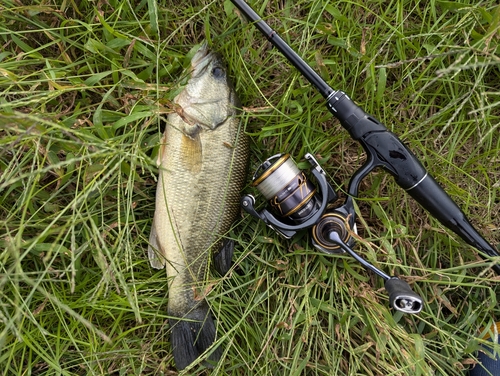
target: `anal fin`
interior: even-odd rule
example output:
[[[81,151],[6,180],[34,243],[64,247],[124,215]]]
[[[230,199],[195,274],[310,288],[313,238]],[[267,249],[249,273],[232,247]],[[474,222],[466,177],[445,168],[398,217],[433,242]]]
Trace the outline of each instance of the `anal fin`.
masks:
[[[224,276],[228,272],[232,265],[232,261],[234,250],[234,240],[230,239],[224,239],[221,249],[217,252],[213,254],[213,264],[215,269],[220,275]]]

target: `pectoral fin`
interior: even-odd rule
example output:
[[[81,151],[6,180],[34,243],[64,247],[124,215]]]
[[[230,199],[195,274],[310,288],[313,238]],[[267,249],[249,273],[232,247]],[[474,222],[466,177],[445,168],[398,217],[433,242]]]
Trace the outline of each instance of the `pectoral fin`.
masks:
[[[202,147],[201,138],[199,132],[194,133],[189,135],[183,134],[182,138],[181,147],[181,162],[183,166],[193,173],[197,173],[200,172],[202,165]]]
[[[162,250],[159,246],[156,231],[155,225],[155,221],[153,220],[149,241],[148,250],[148,256],[150,263],[151,267],[157,269],[163,269],[165,266],[166,259],[164,254]]]

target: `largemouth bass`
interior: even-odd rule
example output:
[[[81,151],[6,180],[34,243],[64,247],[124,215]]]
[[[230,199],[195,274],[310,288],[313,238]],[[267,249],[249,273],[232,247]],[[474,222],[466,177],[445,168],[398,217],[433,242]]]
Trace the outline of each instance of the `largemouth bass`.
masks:
[[[155,268],[166,268],[169,279],[168,310],[174,361],[177,369],[184,369],[213,344],[216,336],[215,325],[205,298],[207,264],[211,253],[217,253],[215,267],[223,275],[229,267],[234,245],[232,241],[224,238],[239,213],[240,192],[245,182],[248,156],[248,140],[241,127],[238,117],[240,104],[220,56],[210,51],[205,43],[192,58],[190,78],[185,88],[174,100],[175,113],[169,114],[158,157],[159,177],[157,188],[155,213],[150,237],[148,253],[151,266]],[[211,353],[206,364],[215,363],[222,353],[219,347]]]

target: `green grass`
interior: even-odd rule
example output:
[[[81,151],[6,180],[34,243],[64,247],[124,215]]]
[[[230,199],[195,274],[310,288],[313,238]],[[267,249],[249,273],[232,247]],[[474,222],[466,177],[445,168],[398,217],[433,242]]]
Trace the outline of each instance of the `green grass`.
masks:
[[[145,251],[153,214],[157,170],[154,162],[164,119],[184,78],[183,73],[196,45],[207,39],[225,58],[245,110],[242,119],[252,140],[251,170],[272,153],[290,152],[299,162],[307,151],[316,155],[341,192],[364,158],[363,152],[327,111],[322,98],[252,26],[242,21],[228,1],[175,2],[168,0],[118,1],[4,0],[0,6],[0,325],[0,364],[5,375],[133,375],[174,374],[166,312],[166,274],[150,269]],[[332,257],[314,252],[306,234],[288,242],[245,214],[231,232],[237,244],[233,270],[225,277],[211,276],[213,288],[207,297],[218,321],[219,340],[224,349],[223,359],[213,372],[197,364],[183,374],[283,375],[462,375],[473,361],[482,329],[500,318],[498,278],[476,252],[426,214],[382,171],[375,171],[361,185],[359,233],[367,241],[358,247],[360,253],[388,273],[402,275],[427,302],[419,316],[404,316],[390,310],[382,282],[346,256]],[[490,242],[500,244],[500,8],[491,1],[366,1],[286,0],[251,3],[333,87],[343,90],[405,140]]]

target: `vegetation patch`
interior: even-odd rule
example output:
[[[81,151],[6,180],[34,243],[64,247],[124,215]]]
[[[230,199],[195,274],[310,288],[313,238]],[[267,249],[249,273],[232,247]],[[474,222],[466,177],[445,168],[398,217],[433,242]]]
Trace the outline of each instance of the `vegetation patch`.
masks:
[[[364,163],[364,152],[329,113],[321,96],[227,0],[176,2],[169,0],[2,0],[0,14],[0,365],[8,375],[170,375],[175,373],[169,340],[165,272],[151,269],[146,254],[153,213],[157,171],[155,162],[165,118],[173,110],[172,101],[186,81],[185,71],[196,48],[205,40],[223,55],[245,110],[240,118],[251,138],[251,172],[270,155],[287,151],[299,162],[308,151],[316,156],[342,196],[352,173]],[[402,276],[427,303],[418,317],[391,311],[382,281],[346,256],[330,256],[314,251],[307,233],[287,241],[245,214],[229,234],[236,240],[234,266],[224,278],[211,272],[207,297],[217,321],[218,342],[225,351],[215,370],[206,370],[201,361],[181,374],[293,375],[462,375],[474,362],[483,329],[500,319],[498,277],[474,250],[424,212],[385,172],[377,170],[361,183],[359,200],[359,253],[388,273]],[[378,1],[275,0],[249,3],[336,89],[341,89],[403,139],[491,243],[500,244],[500,7],[489,1],[382,0]],[[258,194],[249,184],[244,192]]]

